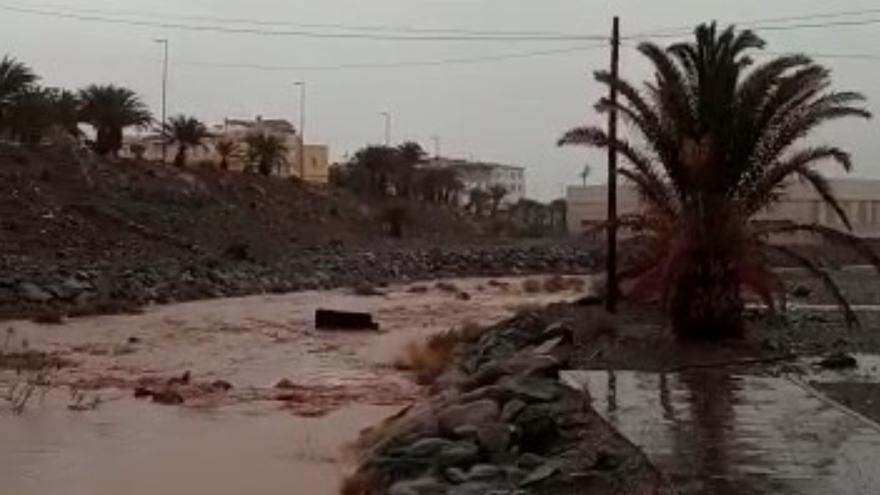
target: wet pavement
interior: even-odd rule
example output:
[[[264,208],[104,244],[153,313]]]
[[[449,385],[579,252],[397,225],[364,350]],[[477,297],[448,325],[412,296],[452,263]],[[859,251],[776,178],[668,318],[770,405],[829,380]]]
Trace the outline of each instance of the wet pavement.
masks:
[[[676,374],[612,371],[574,372],[573,378],[587,387],[597,411],[634,443],[642,448],[657,466],[668,473],[683,495],[797,494],[802,495],[862,495],[880,493],[880,432],[875,425],[818,395],[800,381],[781,376],[736,375],[722,371],[704,370]]]

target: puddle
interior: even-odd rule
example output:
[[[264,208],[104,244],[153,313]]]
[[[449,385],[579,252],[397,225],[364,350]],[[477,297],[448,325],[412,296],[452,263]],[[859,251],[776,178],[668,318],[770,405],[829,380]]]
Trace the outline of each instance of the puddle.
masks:
[[[586,385],[597,411],[633,442],[642,448],[657,466],[669,473],[681,494],[730,495],[738,494],[861,495],[880,492],[880,433],[868,424],[822,400],[786,378],[729,375],[714,370],[665,375],[651,373],[594,371],[568,373],[567,377]]]

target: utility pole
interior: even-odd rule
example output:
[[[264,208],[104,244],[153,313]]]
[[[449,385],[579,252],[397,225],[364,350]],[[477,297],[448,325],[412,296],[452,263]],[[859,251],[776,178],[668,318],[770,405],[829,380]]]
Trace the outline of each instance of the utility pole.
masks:
[[[390,112],[382,112],[381,114],[385,119],[385,147],[391,147],[391,127],[392,117]]]
[[[618,229],[617,200],[617,123],[618,118],[616,106],[618,95],[617,83],[619,78],[619,52],[620,42],[619,17],[615,16],[613,22],[611,44],[611,80],[609,100],[611,104],[609,112],[608,133],[610,144],[608,148],[608,171],[607,228],[606,287],[606,308],[609,313],[615,313],[617,308],[618,291],[617,262],[617,233]]]
[[[433,140],[434,144],[435,158],[439,159],[441,154],[440,139],[438,135],[432,135],[431,138]]]
[[[163,135],[162,144],[162,160],[163,164],[167,162],[167,136],[165,136],[167,120],[167,93],[168,71],[169,47],[169,43],[168,39],[156,39],[155,42],[163,45],[164,56],[163,59],[162,84],[162,107],[161,111],[162,121],[162,131]]]
[[[300,88],[300,106],[299,110],[300,116],[299,141],[299,157],[300,179],[305,180],[305,153],[306,149],[305,140],[306,110],[306,84],[304,81],[294,82],[294,85]]]

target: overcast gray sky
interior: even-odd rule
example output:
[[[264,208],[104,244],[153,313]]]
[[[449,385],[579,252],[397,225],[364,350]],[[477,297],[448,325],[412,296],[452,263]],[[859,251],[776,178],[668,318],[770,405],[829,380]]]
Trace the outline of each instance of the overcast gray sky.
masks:
[[[559,196],[563,185],[575,183],[583,163],[590,161],[595,172],[592,182],[601,181],[602,155],[581,150],[558,150],[553,143],[563,130],[594,117],[590,108],[601,88],[590,79],[589,72],[607,66],[607,48],[471,64],[347,70],[261,70],[221,67],[231,65],[306,67],[357,64],[391,64],[539,52],[590,45],[596,42],[573,40],[533,41],[416,41],[313,38],[187,31],[149,26],[118,25],[57,18],[0,10],[0,52],[8,52],[33,66],[43,76],[45,85],[77,87],[93,82],[122,84],[137,90],[158,114],[160,95],[160,48],[152,39],[163,36],[171,41],[171,72],[169,112],[193,114],[212,124],[227,117],[285,117],[297,123],[298,101],[293,81],[306,80],[309,88],[307,136],[330,145],[334,157],[383,138],[382,110],[394,113],[394,140],[418,140],[431,151],[433,134],[440,137],[444,155],[520,164],[527,168],[529,194],[544,200]],[[621,15],[624,34],[688,26],[711,19],[727,22],[878,8],[876,0],[829,1],[825,0],[630,0],[608,1],[562,0],[103,0],[0,0],[0,7],[16,6],[57,11],[133,11],[124,18],[194,24],[218,24],[214,22],[151,17],[147,15],[231,17],[295,23],[467,29],[483,31],[537,31],[594,34],[608,33],[612,15]],[[879,54],[880,27],[879,23],[857,26],[760,32],[768,41],[770,50],[830,54]],[[849,122],[822,135],[851,149],[856,155],[856,175],[880,177],[880,122]],[[870,97],[872,110],[878,111],[880,57],[876,60],[833,58],[820,60],[834,68],[837,88],[863,91]],[[631,47],[623,48],[623,76],[645,78],[645,66]],[[323,27],[262,26],[266,29],[342,32]],[[880,11],[840,19],[880,19]],[[829,22],[828,17],[799,22]]]

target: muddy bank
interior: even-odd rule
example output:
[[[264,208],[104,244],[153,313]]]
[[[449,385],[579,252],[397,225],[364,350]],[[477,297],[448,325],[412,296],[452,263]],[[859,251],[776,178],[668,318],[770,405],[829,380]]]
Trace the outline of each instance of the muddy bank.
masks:
[[[494,493],[613,494],[628,495],[673,493],[663,476],[653,468],[641,452],[621,436],[591,409],[589,396],[560,379],[560,371],[569,366],[575,349],[576,331],[563,323],[548,324],[539,313],[528,311],[462,342],[452,366],[438,379],[434,394],[364,434],[360,442],[362,463],[358,473],[349,479],[344,494],[384,494],[403,495],[432,493],[454,495]]]
[[[65,315],[108,314],[131,311],[151,303],[161,304],[255,294],[318,290],[365,285],[376,285],[462,276],[505,276],[534,273],[586,273],[598,267],[595,252],[583,244],[573,242],[490,243],[436,247],[424,245],[377,247],[373,249],[350,249],[333,245],[311,250],[293,250],[281,261],[266,264],[251,259],[246,247],[222,255],[183,259],[171,258],[115,259],[109,256],[103,261],[84,263],[79,260],[60,260],[56,263],[30,262],[24,257],[0,256],[0,319],[36,317],[49,321]]]

